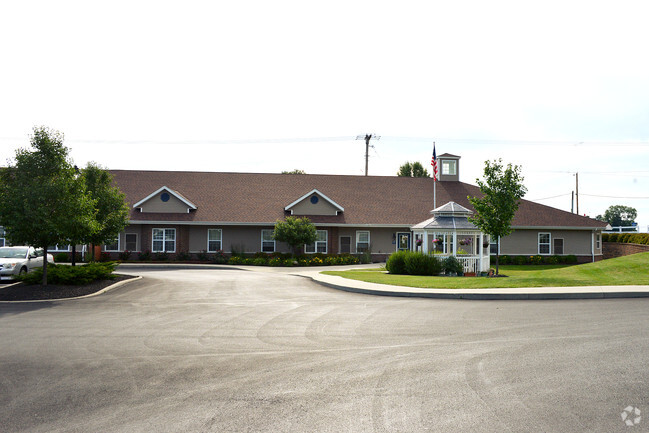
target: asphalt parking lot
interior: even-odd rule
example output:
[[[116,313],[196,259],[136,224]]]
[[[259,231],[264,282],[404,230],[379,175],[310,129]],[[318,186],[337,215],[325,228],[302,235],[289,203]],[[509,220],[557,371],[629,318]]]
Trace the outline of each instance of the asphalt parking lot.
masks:
[[[476,432],[531,431],[591,432],[646,431],[649,427],[649,314],[649,298],[545,301],[479,301],[393,298],[341,292],[289,274],[232,270],[132,270],[144,278],[95,297],[69,301],[22,304],[0,304],[0,430],[8,432],[94,431],[128,432],[147,431],[282,432],[313,431],[342,432],[469,431]],[[627,428],[627,420],[638,423]]]

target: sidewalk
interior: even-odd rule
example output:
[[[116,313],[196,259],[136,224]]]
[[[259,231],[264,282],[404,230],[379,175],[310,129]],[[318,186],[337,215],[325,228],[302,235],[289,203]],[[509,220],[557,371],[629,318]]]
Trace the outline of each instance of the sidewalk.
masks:
[[[350,292],[371,295],[401,297],[484,300],[540,300],[563,299],[641,298],[649,297],[649,286],[634,285],[630,286],[588,286],[566,287],[504,288],[482,289],[428,289],[363,282],[337,276],[325,275],[320,272],[327,270],[344,270],[366,268],[376,268],[379,264],[339,266],[313,267],[274,267],[231,265],[188,265],[172,264],[142,264],[138,266],[169,268],[210,268],[239,269],[250,271],[287,274],[304,277],[329,288]],[[124,268],[131,266],[137,268],[138,264],[119,265]]]

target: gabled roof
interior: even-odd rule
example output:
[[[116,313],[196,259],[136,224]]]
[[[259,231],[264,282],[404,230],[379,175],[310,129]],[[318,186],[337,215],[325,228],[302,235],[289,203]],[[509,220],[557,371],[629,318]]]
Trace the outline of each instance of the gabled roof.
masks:
[[[294,203],[297,197],[304,197],[304,191],[326,191],[328,199],[335,203],[344,204],[344,211],[336,215],[324,215],[309,217],[314,223],[322,225],[340,225],[402,227],[410,227],[430,218],[430,210],[433,206],[433,179],[390,176],[369,176],[247,173],[111,170],[115,182],[125,194],[127,202],[137,204],[165,185],[181,197],[178,191],[191,198],[191,202],[183,197],[184,201],[192,204],[195,210],[187,214],[142,213],[132,210],[131,222],[172,222],[202,224],[267,224],[271,226],[278,220],[284,220],[286,203]],[[585,229],[606,227],[606,223],[529,201],[522,200],[512,224],[516,228],[532,227],[543,228],[557,227]],[[446,203],[452,201],[470,210],[474,210],[466,196],[482,196],[477,186],[455,181],[437,182],[437,203]]]
[[[344,211],[344,208],[319,191],[316,189],[314,189],[302,196],[284,208],[285,211],[291,211],[292,213],[292,208],[304,200],[310,197],[315,194],[322,198],[330,204],[336,209],[336,213]]]
[[[188,209],[196,210],[196,205],[195,205],[187,199],[181,194],[171,189],[166,186],[163,186],[158,189],[141,200],[136,203],[131,207],[138,208],[151,199],[164,191],[172,195],[182,202],[187,205]]]

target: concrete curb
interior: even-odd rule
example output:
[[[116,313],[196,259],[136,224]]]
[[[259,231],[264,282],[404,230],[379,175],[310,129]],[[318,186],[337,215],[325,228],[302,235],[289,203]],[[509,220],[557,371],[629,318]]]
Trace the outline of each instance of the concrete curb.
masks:
[[[142,276],[134,276],[136,277],[117,282],[94,293],[86,295],[76,297],[66,298],[46,299],[36,300],[28,300],[6,301],[0,301],[0,304],[7,304],[30,303],[57,302],[64,301],[76,300],[88,298],[100,295],[109,291],[113,289],[121,286],[127,283],[135,281],[142,279]]]
[[[308,278],[317,283],[326,287],[343,291],[368,295],[382,296],[420,298],[479,300],[555,300],[578,299],[649,298],[649,286],[617,286],[537,288],[513,289],[456,289],[452,290],[442,289],[427,289],[385,285],[381,284],[361,282],[356,280],[349,280],[342,277],[327,276],[318,273],[313,275],[302,273],[296,275]]]

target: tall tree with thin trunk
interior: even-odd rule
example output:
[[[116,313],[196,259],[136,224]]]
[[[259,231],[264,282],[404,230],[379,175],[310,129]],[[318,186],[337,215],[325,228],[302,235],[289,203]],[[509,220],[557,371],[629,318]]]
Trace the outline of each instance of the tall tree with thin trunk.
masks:
[[[93,232],[96,228],[94,202],[86,192],[85,185],[68,156],[69,151],[63,144],[63,133],[43,127],[35,127],[31,139],[31,149],[20,149],[16,151],[15,162],[3,170],[0,176],[0,224],[5,227],[9,240],[14,244],[23,244],[43,248],[44,252],[43,278],[42,284],[47,285],[47,254],[48,246],[69,243],[75,232]]]
[[[88,194],[93,199],[96,212],[97,225],[96,230],[88,234],[84,241],[93,245],[98,245],[115,240],[128,224],[129,220],[129,209],[126,203],[124,193],[114,184],[112,175],[106,170],[91,161],[83,171],[83,177]]]
[[[499,250],[500,238],[506,236],[512,232],[511,223],[519,206],[520,201],[527,191],[523,183],[524,178],[521,174],[519,166],[512,166],[511,163],[504,167],[501,158],[497,161],[485,161],[484,180],[476,179],[483,197],[467,197],[476,211],[475,216],[468,218],[471,222],[492,238],[497,240],[498,248],[496,256],[496,275],[499,275]]]

